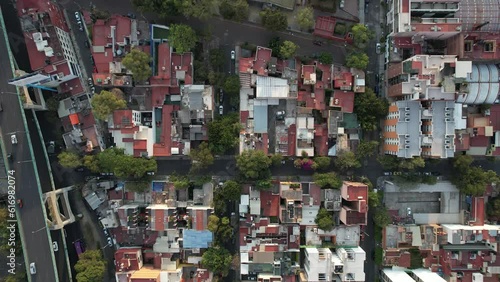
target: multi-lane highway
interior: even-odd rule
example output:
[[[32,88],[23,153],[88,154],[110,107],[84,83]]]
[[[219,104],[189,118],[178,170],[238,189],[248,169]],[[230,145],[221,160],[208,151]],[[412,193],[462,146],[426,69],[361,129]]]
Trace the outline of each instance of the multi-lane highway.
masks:
[[[23,239],[23,245],[28,275],[32,281],[59,281],[54,266],[55,259],[50,240],[49,232],[46,227],[44,215],[45,211],[41,201],[40,190],[40,185],[37,180],[38,175],[30,148],[29,139],[22,108],[18,97],[14,95],[16,88],[6,83],[14,76],[10,68],[11,64],[9,60],[9,47],[4,32],[4,25],[0,34],[0,63],[3,67],[0,76],[0,99],[3,109],[0,113],[0,121],[1,137],[5,146],[6,152],[12,154],[12,159],[9,165],[10,170],[15,170],[14,176],[16,180],[16,197],[23,200],[23,208],[19,209],[17,214],[19,218],[18,222],[21,228]],[[29,266],[34,261],[38,273],[30,275]],[[12,133],[16,135],[18,143],[12,145],[11,140]]]

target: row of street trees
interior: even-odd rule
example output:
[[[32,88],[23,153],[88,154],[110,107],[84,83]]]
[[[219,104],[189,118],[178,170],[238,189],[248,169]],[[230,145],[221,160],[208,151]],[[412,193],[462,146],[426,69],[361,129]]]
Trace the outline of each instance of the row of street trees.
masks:
[[[355,49],[351,51],[348,55],[346,59],[346,66],[364,70],[365,70],[369,63],[369,58],[365,51],[368,46],[369,41],[374,37],[374,32],[367,27],[366,25],[362,24],[356,24],[351,27],[350,33],[351,32],[353,36],[353,42]]]

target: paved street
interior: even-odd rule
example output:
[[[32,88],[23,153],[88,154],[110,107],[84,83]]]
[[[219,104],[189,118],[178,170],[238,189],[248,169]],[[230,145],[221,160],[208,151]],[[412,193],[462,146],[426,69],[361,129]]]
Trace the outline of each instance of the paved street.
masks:
[[[5,145],[7,152],[13,155],[13,159],[10,165],[11,169],[15,170],[16,186],[16,197],[23,200],[24,207],[18,211],[17,215],[20,217],[19,223],[22,228],[24,239],[24,252],[27,259],[26,266],[29,267],[29,263],[34,262],[38,270],[37,274],[32,276],[32,281],[57,281],[56,273],[53,267],[55,259],[49,237],[49,233],[45,226],[44,212],[40,197],[37,179],[38,176],[35,170],[35,162],[32,158],[28,141],[29,136],[24,125],[24,119],[22,115],[22,109],[18,98],[14,95],[5,93],[11,92],[15,92],[16,88],[7,84],[8,80],[13,77],[10,67],[7,43],[3,34],[0,35],[0,55],[1,64],[4,68],[0,75],[0,88],[4,93],[0,95],[3,110],[0,114],[0,120],[1,136]],[[16,134],[18,141],[17,145],[11,144],[11,134]]]

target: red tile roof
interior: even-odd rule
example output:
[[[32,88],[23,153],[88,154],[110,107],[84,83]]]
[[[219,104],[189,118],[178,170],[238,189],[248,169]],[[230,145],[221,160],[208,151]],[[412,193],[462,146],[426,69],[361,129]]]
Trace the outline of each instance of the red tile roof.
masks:
[[[141,269],[140,268],[139,261],[138,259],[141,254],[141,248],[121,248],[117,250],[116,251],[114,255],[115,259],[115,267],[117,272],[137,270]]]
[[[123,110],[117,110],[113,112],[113,118],[114,128],[132,128],[134,127],[132,117],[132,110],[125,109]]]
[[[315,125],[315,130],[314,145],[318,155],[325,156],[328,154],[328,129],[326,124],[322,124],[324,125]]]
[[[264,251],[269,252],[278,252],[279,250],[279,246],[277,245],[265,245],[264,250]]]
[[[165,230],[165,223],[168,222],[167,214],[165,210],[163,209],[155,209],[154,211],[155,229],[153,230],[157,231],[161,231]]]
[[[134,140],[134,144],[133,146],[134,152],[134,156],[136,157],[140,157],[142,152],[147,152],[147,146],[148,140]]]
[[[170,47],[167,43],[163,43],[158,46],[158,52],[157,73],[157,78],[160,78],[169,81],[166,83],[170,84],[171,72],[171,66]]]
[[[103,20],[98,20],[94,23],[93,28],[93,39],[92,41],[94,46],[105,46],[108,44],[112,44],[111,26],[115,26],[114,36],[116,44],[122,43],[123,45],[125,42],[125,38],[130,37],[131,33],[131,20],[127,17],[115,14],[110,17],[107,21]]]
[[[96,71],[99,73],[109,73],[110,70],[109,65],[113,60],[113,53],[111,48],[105,48],[105,52],[99,53],[94,52],[92,53],[95,64]]]
[[[74,113],[75,114],[71,114],[69,115],[70,121],[72,125],[76,125],[80,123],[79,119],[78,114]]]
[[[354,104],[354,96],[355,96],[354,92],[349,91],[335,90],[332,98],[330,106],[333,107],[340,108],[340,111],[348,113],[352,113],[353,112]]]
[[[242,73],[249,73],[253,69],[253,65],[254,59],[252,58],[240,58],[239,63],[239,72]]]
[[[325,37],[329,37],[333,36],[333,34],[336,22],[336,19],[332,17],[326,16],[321,16],[316,18],[316,21],[314,31],[314,35],[322,36]]]
[[[155,86],[150,89],[152,89],[151,102],[152,107],[160,107],[164,104],[165,98],[166,96],[170,94],[170,88],[166,86]]]
[[[270,234],[278,234],[279,232],[279,227],[277,226],[266,226],[265,228],[265,232],[263,233]]]
[[[485,198],[483,197],[473,197],[473,199],[471,209],[471,217],[475,219],[475,221],[470,223],[477,226],[481,226],[484,225],[485,217]]]
[[[249,117],[249,111],[241,111],[240,114],[240,119],[241,123],[247,124],[246,123]]]
[[[153,156],[171,156],[171,149],[172,145],[171,134],[171,115],[173,111],[173,105],[164,105],[162,108],[162,121],[160,126],[162,127],[162,132],[160,137],[161,143],[157,143],[152,146],[154,151]]]
[[[334,88],[343,88],[341,89],[349,88],[350,91],[352,89],[353,81],[353,77],[351,73],[347,72],[343,73],[342,72],[341,78],[335,80],[334,83]]]
[[[493,130],[496,131],[500,131],[500,104],[495,104],[490,106],[490,118],[491,126],[493,126]],[[500,50],[498,50],[499,52],[500,54]]]
[[[202,231],[205,230],[204,222],[203,220],[205,213],[205,211],[201,210],[196,210],[196,219],[197,217],[195,229],[198,231]]]
[[[301,74],[305,81],[306,80],[310,80],[311,78],[311,74],[315,74],[315,66],[313,65],[302,65],[302,72]]]
[[[270,60],[272,55],[272,50],[264,47],[258,46],[257,49],[255,57],[254,66],[254,70],[257,71],[258,75],[267,75],[267,64]]]
[[[72,96],[83,93],[84,91],[83,87],[82,87],[80,79],[77,77],[75,78],[60,84],[58,87],[59,87],[59,92],[62,93],[68,93]]]
[[[318,110],[322,111],[326,109],[325,98],[325,91],[324,89],[325,85],[323,81],[318,81],[315,86],[314,93],[315,98],[314,99],[314,108]]]
[[[350,201],[368,200],[368,186],[365,184],[358,182],[354,182],[344,181],[342,188],[342,197],[347,200]]]
[[[184,79],[185,84],[192,84],[193,82],[193,75],[192,58],[193,54],[191,53],[182,53],[184,54],[176,53],[172,53],[171,58],[171,62],[172,66],[171,71],[171,81],[172,81],[171,85],[178,85],[178,80],[177,82],[176,75],[177,71],[185,71],[185,81]]]
[[[473,147],[485,147],[489,146],[490,142],[490,138],[485,136],[475,136],[470,138],[470,146]]]
[[[269,191],[261,191],[260,194],[261,208],[263,209],[262,214],[263,216],[268,217],[272,216],[274,217],[279,216],[279,211],[280,199],[279,195],[274,195]]]
[[[470,146],[470,135],[465,133],[462,134],[458,133],[457,134],[455,140],[455,145],[456,151],[465,151],[469,150]]]

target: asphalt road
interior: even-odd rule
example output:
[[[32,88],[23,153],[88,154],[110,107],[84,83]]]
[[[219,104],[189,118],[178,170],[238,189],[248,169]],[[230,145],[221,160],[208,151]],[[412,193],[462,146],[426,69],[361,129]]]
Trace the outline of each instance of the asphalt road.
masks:
[[[267,46],[270,40],[275,36],[279,36],[284,40],[291,40],[299,46],[298,55],[310,55],[316,53],[326,52],[334,55],[334,62],[339,63],[345,63],[346,52],[343,43],[331,42],[327,42],[322,46],[317,46],[312,44],[313,37],[310,35],[287,31],[283,32],[272,32],[265,29],[260,26],[248,22],[244,23],[238,23],[215,18],[211,19],[206,22],[201,21],[192,18],[188,19],[181,17],[171,17],[167,20],[162,20],[155,15],[145,14],[144,16],[149,20],[155,20],[155,22],[160,24],[177,23],[184,23],[189,25],[198,31],[206,31],[209,25],[213,37],[225,42],[230,46],[247,42],[262,46]],[[75,11],[79,9],[89,9],[91,3],[95,5],[99,10],[107,11],[118,14],[126,14],[133,12],[141,18],[141,14],[136,11],[130,1],[116,0],[101,1],[79,0],[59,0],[58,2],[65,8],[71,11]]]
[[[26,263],[28,268],[30,263],[34,262],[38,270],[36,274],[32,276],[32,281],[57,281],[56,274],[53,266],[55,259],[53,254],[48,230],[46,228],[44,214],[35,173],[35,165],[28,144],[28,138],[21,113],[22,110],[19,102],[19,98],[14,95],[5,93],[0,95],[3,110],[0,114],[0,127],[2,132],[2,136],[7,152],[13,154],[13,160],[10,167],[15,170],[16,186],[16,193],[17,198],[22,199],[24,204],[23,208],[19,210],[17,214],[20,218],[19,224],[21,225],[24,233],[24,252],[28,259]],[[0,60],[2,66],[4,66],[4,71],[0,72],[0,89],[4,92],[16,92],[15,87],[8,85],[7,81],[13,77],[10,68],[8,53],[8,48],[3,34],[0,39]],[[17,145],[11,144],[10,137],[14,132],[19,140]]]

